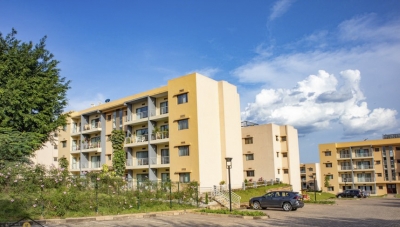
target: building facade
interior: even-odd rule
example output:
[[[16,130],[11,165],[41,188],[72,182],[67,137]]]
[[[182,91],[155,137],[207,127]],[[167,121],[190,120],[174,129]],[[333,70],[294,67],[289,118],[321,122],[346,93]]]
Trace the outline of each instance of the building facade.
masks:
[[[34,152],[34,156],[30,160],[35,164],[40,164],[46,166],[47,169],[51,166],[59,167],[58,166],[58,150],[57,146],[58,142],[56,140],[52,142],[47,141],[41,149]]]
[[[323,189],[329,192],[337,193],[347,189],[360,189],[374,195],[397,194],[400,186],[400,138],[388,137],[388,139],[372,140],[324,144],[319,144],[319,149],[321,168],[321,181],[326,177],[329,179],[329,186]]]
[[[300,165],[301,185],[302,190],[317,190],[317,191],[321,190],[321,183],[320,181],[321,177],[320,164],[318,163],[301,163]]]
[[[126,136],[124,147],[126,154],[126,178],[135,181],[142,181],[146,179],[166,181],[168,179],[181,182],[198,181],[201,187],[211,187],[223,180],[227,182],[227,171],[224,157],[232,157],[233,167],[231,171],[232,177],[232,188],[239,187],[243,181],[242,172],[243,168],[241,147],[239,95],[235,86],[224,81],[216,81],[196,73],[188,75],[173,79],[165,86],[99,105],[80,111],[72,113],[67,125],[60,133],[59,152],[59,157],[65,157],[69,160],[71,172],[78,175],[85,171],[100,170],[102,165],[112,166],[112,145],[108,138],[114,129],[123,130]]]
[[[300,165],[298,139],[297,130],[291,126],[287,125],[282,126],[271,124],[258,125],[250,122],[242,122],[242,139],[243,161],[243,174],[245,179],[253,181],[264,180],[278,180],[292,185],[294,191],[301,191],[300,176]]]

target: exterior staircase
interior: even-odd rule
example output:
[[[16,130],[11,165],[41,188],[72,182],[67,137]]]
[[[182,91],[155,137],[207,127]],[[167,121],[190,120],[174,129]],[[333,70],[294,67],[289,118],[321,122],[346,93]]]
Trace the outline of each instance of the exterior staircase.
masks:
[[[224,207],[228,208],[230,207],[229,200],[229,191],[227,190],[220,190],[214,189],[211,194],[214,200]],[[236,209],[240,208],[240,201],[241,197],[235,193],[233,192],[231,192],[232,205],[232,209]]]

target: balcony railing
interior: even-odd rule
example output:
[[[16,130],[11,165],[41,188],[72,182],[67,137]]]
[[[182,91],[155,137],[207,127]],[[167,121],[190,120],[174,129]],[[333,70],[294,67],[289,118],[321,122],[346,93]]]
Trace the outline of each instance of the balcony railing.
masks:
[[[372,152],[365,152],[363,153],[355,153],[355,157],[372,157]]]
[[[136,158],[136,163],[135,164],[139,166],[144,165],[149,165],[149,159],[147,158],[138,158],[137,160]]]
[[[100,162],[99,161],[97,162],[91,162],[91,168],[100,168]]]
[[[303,179],[302,177],[301,182],[306,182],[307,181],[304,177]]]
[[[81,165],[83,169],[86,168],[88,168],[88,163],[82,163]]]
[[[148,112],[147,111],[143,111],[143,112],[136,113],[136,118],[137,120],[141,119],[149,117],[148,116]]]
[[[79,151],[80,150],[80,146],[72,146],[72,151]]]
[[[357,178],[357,182],[374,182],[374,178]]]
[[[125,139],[125,144],[138,143],[144,142],[148,141],[148,136],[147,134],[145,135],[141,135],[137,136],[127,137]]]
[[[79,169],[79,163],[72,163],[71,168],[72,169],[77,170],[75,169]]]
[[[78,127],[74,128],[73,127],[72,133],[80,133],[80,128]]]
[[[87,143],[83,144],[83,149],[90,149],[97,148],[101,148],[101,146],[100,142],[95,142],[97,143]]]
[[[132,159],[126,159],[126,166],[132,166],[133,164]]]
[[[86,124],[85,123],[84,128],[83,130],[85,131],[95,129],[100,129],[101,127],[101,122],[98,122],[94,124]]]
[[[341,166],[341,170],[351,170],[352,168],[352,166]]]
[[[340,154],[340,158],[350,158],[351,156],[351,154]]]
[[[305,170],[301,170],[300,173],[305,174],[307,172]]]
[[[160,115],[165,114],[169,113],[168,112],[168,106],[164,107],[161,107],[160,110]]]
[[[169,164],[170,162],[169,156],[162,156],[161,159],[161,164]]]
[[[351,178],[342,178],[342,182],[351,182],[354,180]]]
[[[357,165],[355,169],[373,169],[373,165]]]
[[[166,139],[169,138],[169,132],[167,131],[162,131],[151,135],[152,140],[162,139]]]

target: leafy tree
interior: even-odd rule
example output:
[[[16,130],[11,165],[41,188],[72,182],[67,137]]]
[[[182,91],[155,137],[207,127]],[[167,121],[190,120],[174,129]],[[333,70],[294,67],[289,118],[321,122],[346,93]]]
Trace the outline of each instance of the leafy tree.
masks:
[[[113,167],[117,176],[123,176],[125,172],[125,166],[126,160],[125,151],[123,150],[124,138],[125,140],[124,132],[121,130],[113,130],[111,134],[110,139],[112,143],[113,153],[113,157],[112,161],[113,163]]]
[[[324,179],[324,185],[325,187],[329,187],[330,185],[330,178],[327,174]]]
[[[51,132],[55,131],[61,126],[66,125],[66,119],[68,114],[63,114],[63,110],[67,104],[66,93],[69,88],[70,81],[66,81],[60,74],[60,70],[57,66],[59,62],[53,58],[54,56],[47,50],[45,45],[46,37],[42,38],[38,44],[34,45],[32,42],[26,43],[16,39],[17,32],[13,29],[11,33],[4,37],[0,32],[0,136],[1,152],[8,153],[7,157],[1,155],[0,161],[19,161],[24,160],[47,141],[52,139]]]

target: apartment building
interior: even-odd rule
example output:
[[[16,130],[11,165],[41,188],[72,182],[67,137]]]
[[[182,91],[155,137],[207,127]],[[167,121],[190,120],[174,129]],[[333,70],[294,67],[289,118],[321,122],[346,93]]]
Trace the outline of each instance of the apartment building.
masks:
[[[400,134],[392,134],[390,135],[384,135],[382,139],[376,140],[370,140],[350,142],[345,142],[325,144],[320,144],[319,149],[321,168],[321,181],[328,175],[329,181],[329,187],[324,187],[324,190],[334,193],[340,192],[344,190],[353,188],[363,190],[375,195],[394,194],[398,193],[400,185]]]
[[[302,190],[317,190],[317,191],[321,190],[321,183],[323,183],[324,182],[320,182],[321,177],[320,172],[321,174],[320,168],[320,164],[318,163],[301,163],[300,165],[301,185]]]
[[[246,180],[257,181],[261,179],[266,180],[278,180],[292,185],[294,191],[301,191],[300,176],[300,165],[298,139],[297,129],[294,128],[288,125],[281,126],[273,124],[268,124],[260,125],[246,121],[242,123],[242,135],[243,165],[243,175]]]
[[[65,157],[70,161],[70,172],[79,175],[84,171],[100,170],[103,163],[112,166],[112,144],[108,139],[113,129],[124,130],[126,137],[124,146],[126,153],[126,178],[135,181],[142,181],[146,179],[166,181],[168,179],[181,182],[198,181],[202,187],[211,187],[218,184],[222,180],[228,182],[225,157],[232,157],[232,188],[241,187],[243,180],[242,173],[243,167],[241,147],[239,95],[235,86],[224,81],[216,81],[196,73],[169,80],[167,85],[117,100],[109,102],[80,111],[72,112],[67,125],[60,133],[59,157]]]
[[[34,164],[40,164],[46,166],[46,168],[50,168],[52,165],[56,167],[58,167],[58,150],[57,146],[58,142],[57,141],[49,142],[51,141],[47,142],[46,142],[42,148],[34,152],[34,156],[30,159]]]

